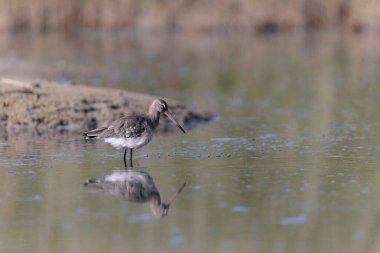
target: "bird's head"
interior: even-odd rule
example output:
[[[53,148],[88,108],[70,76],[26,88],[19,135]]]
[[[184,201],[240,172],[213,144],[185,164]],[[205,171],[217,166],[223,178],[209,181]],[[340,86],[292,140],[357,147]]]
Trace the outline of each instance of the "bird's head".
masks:
[[[168,106],[166,102],[167,101],[165,101],[161,99],[157,99],[154,101],[154,105],[156,110],[157,111],[161,113],[164,113],[168,111]]]
[[[174,117],[168,110],[168,106],[166,102],[162,99],[156,99],[153,103],[154,109],[158,112],[163,114],[169,118],[183,133],[187,133],[186,132],[184,129]]]

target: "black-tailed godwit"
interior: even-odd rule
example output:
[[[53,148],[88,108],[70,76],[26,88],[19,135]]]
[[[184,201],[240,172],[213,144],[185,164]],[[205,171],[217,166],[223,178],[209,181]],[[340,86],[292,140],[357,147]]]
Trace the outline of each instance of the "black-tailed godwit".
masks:
[[[126,157],[127,149],[130,149],[130,163],[132,167],[132,154],[133,150],[144,146],[148,144],[152,140],[154,132],[159,123],[160,115],[163,114],[166,116],[185,134],[185,131],[175,118],[169,113],[167,103],[161,99],[156,99],[150,106],[147,114],[129,116],[125,116],[112,122],[107,126],[92,130],[83,134],[87,139],[94,138],[102,139],[106,142],[117,148],[124,148],[124,164],[127,168]]]

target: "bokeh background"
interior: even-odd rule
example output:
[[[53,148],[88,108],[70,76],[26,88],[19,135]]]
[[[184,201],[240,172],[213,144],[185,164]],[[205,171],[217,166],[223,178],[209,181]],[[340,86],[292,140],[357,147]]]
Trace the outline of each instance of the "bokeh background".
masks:
[[[157,1],[119,0],[104,1],[100,0],[85,0],[81,1],[69,0],[19,1],[1,0],[0,5],[0,31],[17,32],[29,31],[37,33],[55,31],[76,31],[81,28],[114,31],[120,30],[134,32],[163,33],[161,32],[194,34],[205,33],[242,33],[249,34],[273,32],[294,31],[305,29],[323,29],[333,27],[355,33],[367,31],[378,32],[379,26],[380,4],[373,0],[294,0],[282,1],[270,0],[266,1],[256,0],[182,0],[173,2],[166,0]]]
[[[143,168],[152,175],[164,199],[186,181],[187,185],[172,207],[167,217],[159,219],[152,216],[148,205],[130,203],[109,195],[83,188],[85,179],[109,174],[122,166],[122,152],[99,142],[87,143],[77,133],[8,136],[2,135],[0,141],[0,252],[175,252],[344,253],[380,252],[380,172],[380,84],[380,2],[373,0],[264,0],[183,0],[179,1],[99,0],[32,1],[0,0],[0,75],[14,78],[49,79],[62,84],[73,83],[99,87],[124,89],[173,98],[216,114],[215,121],[190,129],[186,135],[176,132],[157,136],[149,145],[135,152],[135,166]]]

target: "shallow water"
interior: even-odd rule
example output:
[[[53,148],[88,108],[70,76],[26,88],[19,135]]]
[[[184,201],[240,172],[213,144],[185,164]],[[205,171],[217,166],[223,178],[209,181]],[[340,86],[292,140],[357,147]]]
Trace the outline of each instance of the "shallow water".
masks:
[[[93,85],[137,90],[175,98],[217,113],[216,121],[194,128],[184,135],[179,130],[169,134],[156,136],[150,144],[134,153],[134,165],[147,171],[152,177],[163,199],[169,198],[185,181],[186,186],[173,203],[166,218],[156,218],[147,203],[132,203],[110,194],[82,186],[86,179],[108,175],[122,167],[122,152],[100,142],[86,142],[78,135],[13,136],[3,137],[0,142],[0,252],[9,252],[266,252],[276,253],[315,252],[379,252],[380,192],[380,126],[379,122],[380,81],[380,50],[373,38],[348,38],[326,35],[314,38],[296,37],[252,38],[156,38],[148,41],[143,38],[106,40],[106,37],[88,35],[70,40],[58,37],[3,41],[0,48],[2,73],[41,76],[67,81],[78,81]],[[49,45],[60,50],[45,50]]]

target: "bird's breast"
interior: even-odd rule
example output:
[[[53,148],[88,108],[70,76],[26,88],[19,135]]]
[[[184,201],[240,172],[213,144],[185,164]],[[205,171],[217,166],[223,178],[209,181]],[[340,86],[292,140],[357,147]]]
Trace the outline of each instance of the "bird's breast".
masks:
[[[147,144],[152,140],[153,135],[151,131],[147,130],[145,133],[138,137],[113,137],[105,138],[104,141],[112,145],[113,147],[118,148],[127,148],[134,149],[139,148],[146,145]]]

